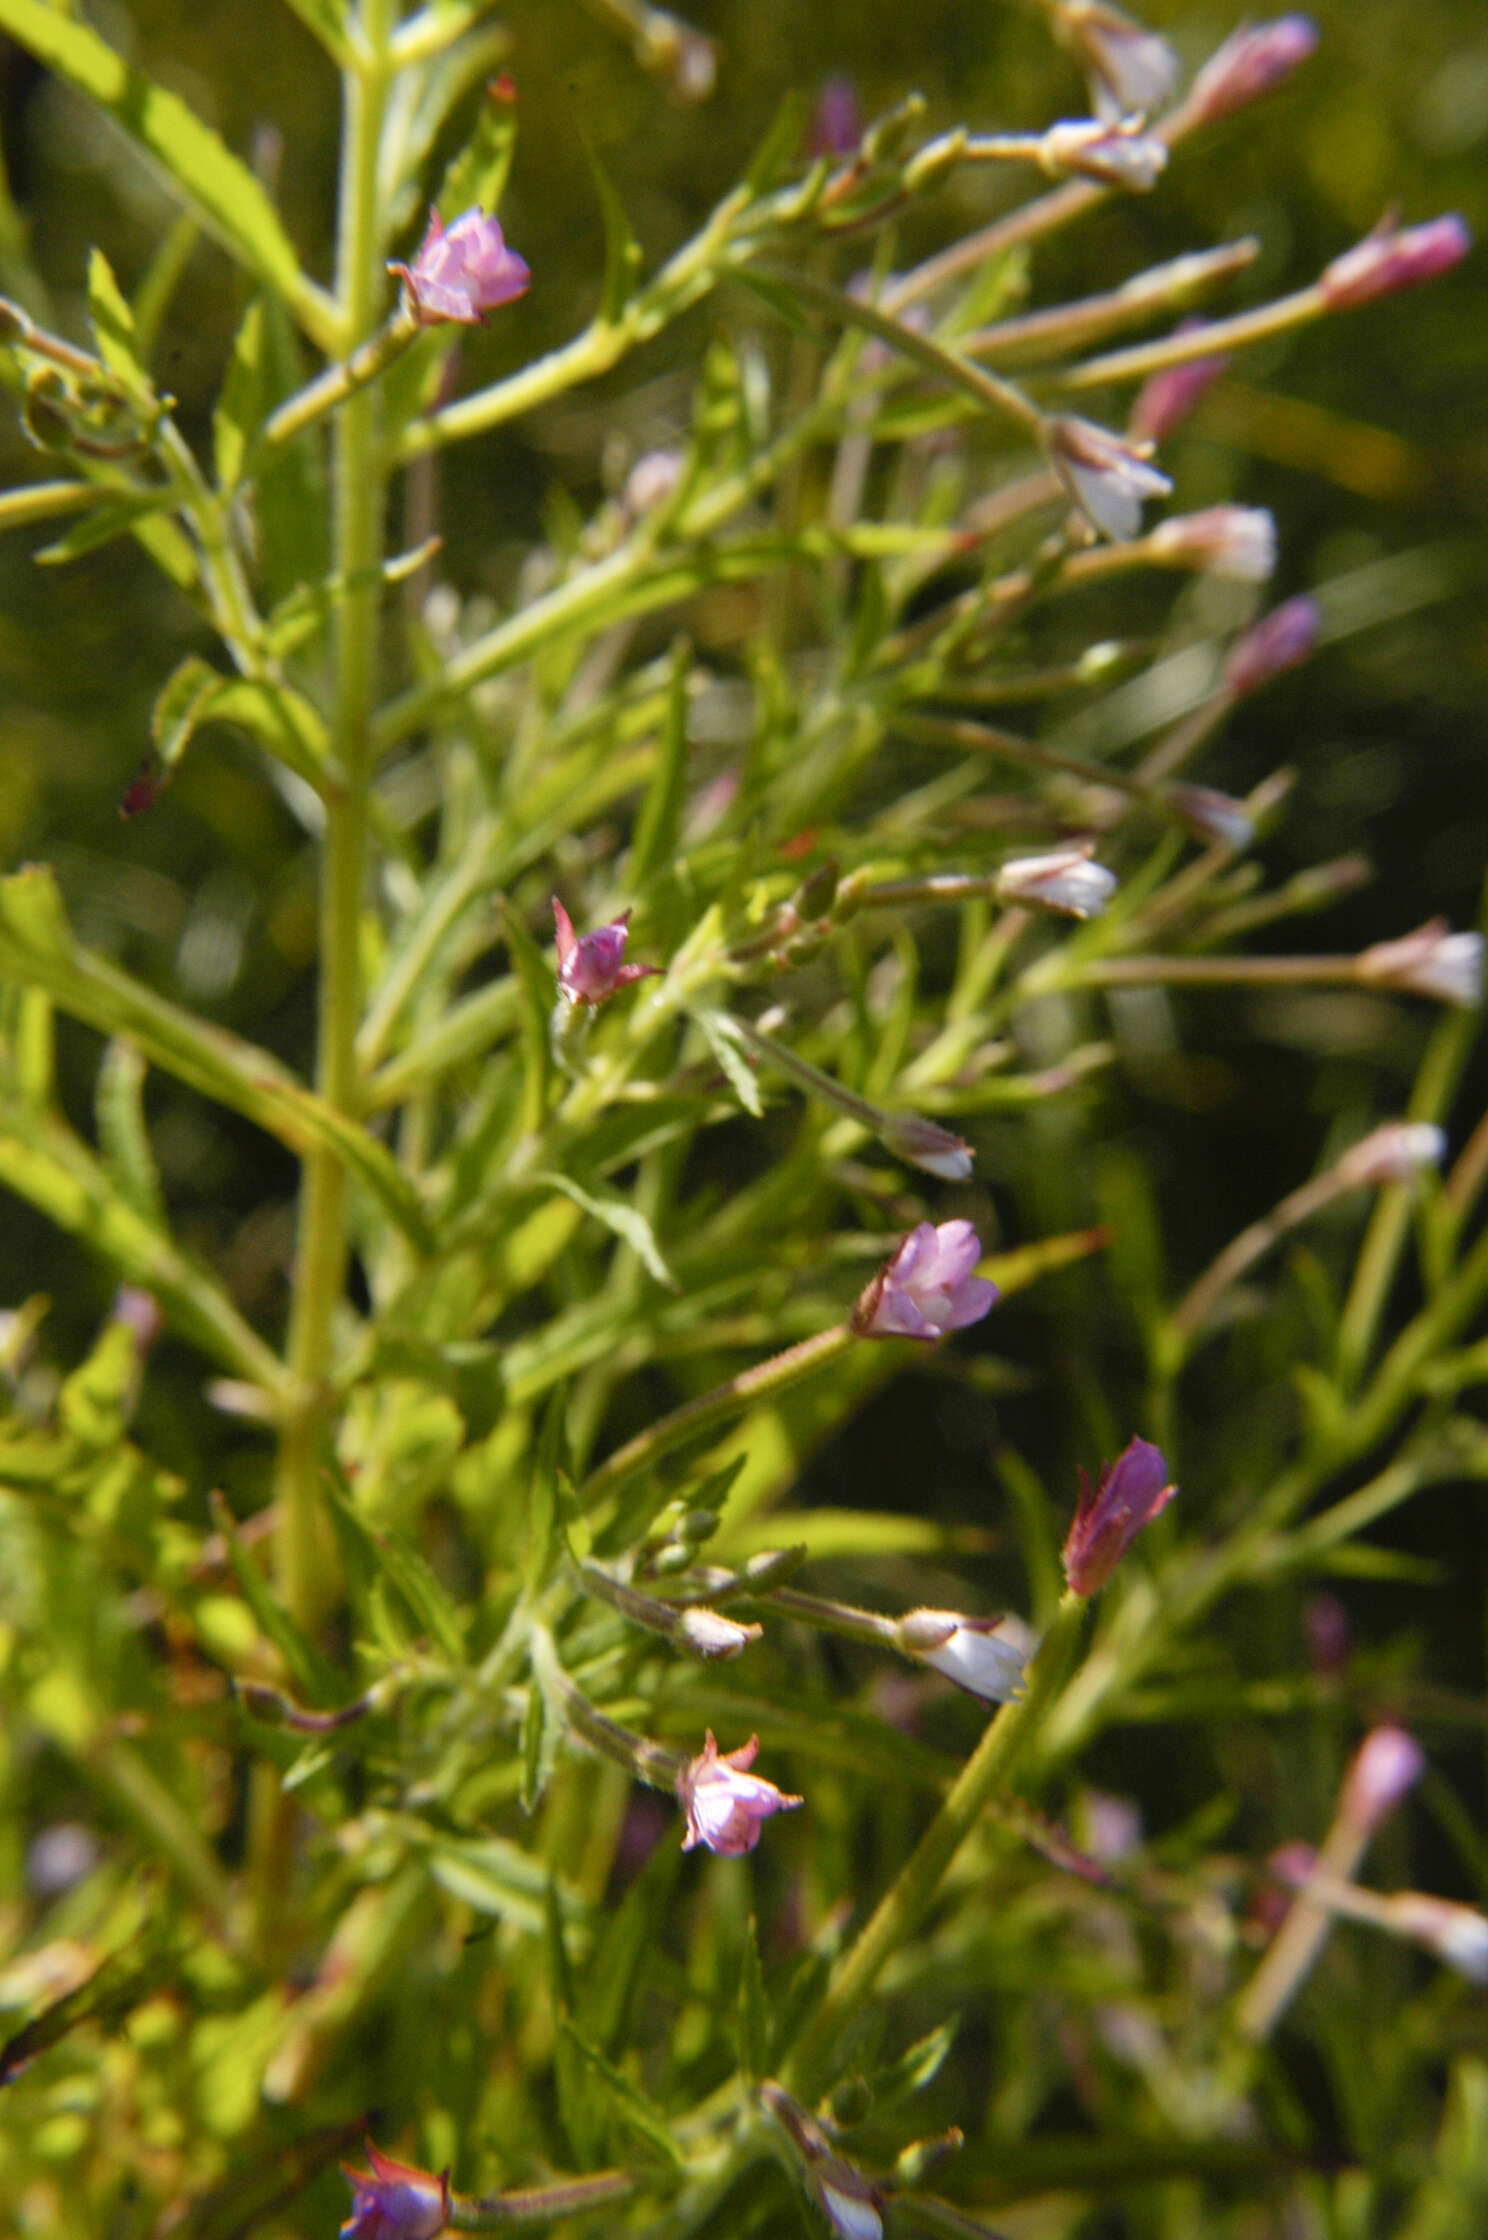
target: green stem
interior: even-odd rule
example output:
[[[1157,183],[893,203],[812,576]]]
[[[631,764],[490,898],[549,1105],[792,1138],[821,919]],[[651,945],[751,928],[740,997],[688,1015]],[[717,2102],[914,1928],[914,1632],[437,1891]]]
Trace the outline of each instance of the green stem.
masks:
[[[840,2034],[870,1994],[887,1960],[922,1927],[956,1855],[1000,1787],[1007,1784],[1046,1710],[1064,1684],[1077,1652],[1086,1606],[1084,1599],[1067,1592],[1060,1602],[1053,1623],[1029,1669],[1024,1693],[998,1711],[910,1858],[834,1972],[821,2005],[783,2071],[788,2088],[810,2104],[828,2077]]]
[[[641,2189],[641,2180],[626,2171],[609,2171],[481,2198],[454,2196],[450,2221],[451,2230],[477,2232],[546,2225],[600,2206],[629,2199]]]
[[[730,1420],[762,1398],[771,1397],[842,1356],[858,1342],[849,1325],[838,1325],[815,1335],[745,1371],[662,1418],[617,1449],[588,1477],[580,1491],[581,1506],[590,1514],[620,1486],[687,1441]]]

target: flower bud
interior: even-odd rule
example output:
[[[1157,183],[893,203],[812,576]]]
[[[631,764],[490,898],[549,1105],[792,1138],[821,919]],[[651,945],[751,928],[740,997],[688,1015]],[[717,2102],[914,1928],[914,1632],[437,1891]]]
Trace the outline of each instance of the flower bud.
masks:
[[[1384,1725],[1371,1730],[1361,1745],[1346,1774],[1339,1802],[1339,1817],[1364,1833],[1373,1833],[1403,1799],[1425,1769],[1425,1753],[1414,1737],[1399,1727]]]
[[[1242,25],[1213,55],[1196,76],[1184,109],[1193,123],[1211,123],[1257,100],[1288,78],[1312,54],[1318,43],[1318,30],[1308,16],[1292,13],[1260,25]]]
[[[1228,354],[1214,353],[1161,369],[1149,377],[1137,394],[1130,417],[1129,435],[1138,442],[1160,444],[1189,418],[1203,394],[1224,373],[1230,362]],[[1205,322],[1192,318],[1181,321],[1176,333],[1183,334],[1201,330]]]
[[[1471,248],[1471,234],[1464,220],[1455,212],[1401,231],[1389,220],[1331,263],[1320,276],[1318,287],[1329,310],[1348,309],[1427,283],[1454,267]]]
[[[1148,536],[1145,548],[1154,560],[1201,570],[1227,580],[1255,583],[1268,581],[1276,568],[1277,548],[1275,520],[1268,510],[1224,503],[1189,515],[1174,516],[1162,522]]]
[[[1424,1171],[1440,1166],[1447,1149],[1445,1132],[1431,1123],[1392,1122],[1381,1125],[1354,1145],[1337,1163],[1336,1173],[1350,1183],[1364,1188],[1410,1181]]]
[[[864,122],[854,82],[846,73],[835,73],[823,83],[816,101],[807,150],[811,156],[846,157],[856,153],[862,138]]]
[[[965,1141],[933,1122],[913,1113],[889,1113],[882,1116],[879,1128],[880,1139],[889,1150],[907,1162],[945,1181],[963,1181],[970,1178],[974,1156]]]
[[[1240,638],[1230,652],[1224,668],[1224,686],[1234,699],[1246,697],[1276,676],[1306,661],[1315,649],[1322,624],[1321,608],[1313,598],[1303,595],[1288,600],[1271,611]]]
[[[1102,913],[1118,885],[1111,871],[1090,860],[1091,848],[1087,845],[1009,861],[999,869],[996,885],[997,898],[1003,902],[1032,905],[1081,919]]]
[[[1254,824],[1243,804],[1219,790],[1185,782],[1176,782],[1165,788],[1163,798],[1194,835],[1206,845],[1223,847],[1234,853],[1241,853],[1250,846],[1255,836]]]
[[[1400,939],[1372,945],[1358,958],[1358,976],[1365,985],[1412,993],[1471,1009],[1483,1000],[1484,941],[1478,933],[1449,933],[1445,920],[1436,917]]]
[[[1104,1465],[1094,1490],[1082,1469],[1080,1498],[1062,1554],[1067,1583],[1073,1592],[1088,1599],[1106,1583],[1137,1534],[1165,1508],[1178,1489],[1168,1480],[1166,1462],[1157,1447],[1135,1436],[1115,1463]]]
[[[1440,1959],[1475,1984],[1488,1986],[1488,1919],[1469,1906],[1416,1892],[1400,1892],[1389,1901],[1389,1911],[1400,1932],[1417,1940]]]
[[[690,1606],[679,1614],[675,1638],[680,1645],[704,1660],[719,1661],[733,1658],[753,1641],[762,1637],[763,1628],[757,1623],[740,1623],[706,1607]]]

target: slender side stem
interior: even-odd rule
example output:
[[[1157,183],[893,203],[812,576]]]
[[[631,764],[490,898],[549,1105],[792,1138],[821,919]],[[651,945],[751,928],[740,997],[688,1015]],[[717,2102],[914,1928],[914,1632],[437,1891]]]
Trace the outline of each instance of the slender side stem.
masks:
[[[642,2180],[626,2171],[612,2171],[556,2181],[544,2186],[517,2190],[482,2198],[454,2195],[450,2223],[451,2230],[479,2232],[545,2225],[580,2214],[600,2206],[629,2199],[641,2189]]]
[[[1399,1187],[1383,1192],[1366,1231],[1339,1326],[1338,1376],[1345,1391],[1356,1387],[1377,1336],[1386,1301],[1396,1277],[1413,1214],[1410,1190]],[[1439,1122],[1446,1111],[1477,1034],[1477,1015],[1463,1013],[1441,1020],[1428,1046],[1413,1091],[1407,1117],[1413,1121]]]
[[[1319,1897],[1303,1889],[1243,1992],[1235,2015],[1239,2034],[1257,2045],[1265,2041],[1301,1987],[1316,1960],[1333,1924],[1330,1907]],[[1355,1818],[1339,1814],[1316,1858],[1324,1877],[1346,1883],[1351,1880],[1367,1849],[1372,1829]]]
[[[1185,1350],[1201,1332],[1222,1297],[1285,1236],[1347,1191],[1361,1186],[1359,1179],[1333,1167],[1290,1193],[1267,1214],[1234,1237],[1193,1284],[1171,1316],[1170,1327],[1174,1338]]]
[[[834,1972],[821,2005],[784,2069],[784,2082],[809,2105],[828,2076],[839,2035],[870,1994],[885,1963],[923,1925],[959,1849],[1000,1787],[1007,1783],[1047,1707],[1058,1694],[1074,1661],[1084,1621],[1085,1600],[1067,1592],[1059,1604],[1053,1623],[1029,1669],[1024,1693],[998,1711],[910,1858]]]
[[[839,1358],[858,1342],[849,1325],[843,1324],[817,1334],[747,1370],[665,1416],[613,1452],[585,1481],[580,1496],[582,1507],[589,1513],[632,1477],[698,1434],[723,1424],[761,1398],[774,1395]]]

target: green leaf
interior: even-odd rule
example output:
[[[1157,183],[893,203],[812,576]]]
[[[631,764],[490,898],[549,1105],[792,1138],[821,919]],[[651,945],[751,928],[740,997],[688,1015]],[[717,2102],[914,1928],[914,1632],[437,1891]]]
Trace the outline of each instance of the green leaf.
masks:
[[[495,1836],[465,1840],[440,1834],[428,1836],[427,1845],[428,1868],[434,1880],[477,1911],[510,1921],[529,1935],[541,1932],[547,1917],[548,1893],[555,1913],[581,1914],[584,1903],[574,1890],[554,1884],[542,1864],[515,1843]]]
[[[110,1318],[88,1356],[65,1380],[57,1400],[58,1423],[81,1444],[97,1450],[115,1448],[124,1437],[138,1380],[139,1356],[134,1333],[123,1321]]]
[[[630,858],[629,883],[637,893],[644,889],[654,872],[670,864],[675,854],[687,779],[688,680],[691,648],[685,639],[677,639],[672,650],[667,702],[654,772],[638,817]]]
[[[679,1292],[681,1287],[662,1256],[650,1223],[640,1211],[619,1198],[586,1189],[570,1177],[554,1171],[535,1174],[533,1184],[555,1190],[600,1222],[636,1253],[654,1280],[673,1292]]]
[[[519,979],[522,995],[521,1009],[525,1063],[522,1132],[534,1135],[541,1126],[547,1107],[552,1068],[550,1022],[557,999],[556,981],[547,963],[510,900],[503,895],[500,905],[504,936]]]
[[[636,2138],[653,2149],[669,2164],[680,2167],[682,2157],[666,2117],[647,2096],[580,2034],[568,2016],[560,2013],[558,2020],[559,2040],[567,2042],[615,2115]]]
[[[769,2012],[759,1951],[756,1919],[752,1912],[747,1918],[741,1951],[738,2002],[738,2036],[740,2065],[747,2079],[757,2080],[766,2074],[769,2055],[770,2031]]]
[[[285,1373],[279,1360],[247,1324],[212,1277],[196,1265],[117,1191],[84,1145],[62,1123],[13,1099],[0,1122],[0,1187],[8,1188],[104,1258],[119,1274],[149,1290],[160,1301],[172,1323],[225,1367],[276,1396],[285,1386]]]
[[[562,1553],[561,1511],[559,1481],[567,1461],[566,1431],[567,1393],[561,1385],[551,1393],[544,1412],[533,1460],[526,1543],[526,1583],[530,1595],[539,1592],[554,1572]]]
[[[226,1544],[233,1573],[261,1631],[277,1647],[298,1693],[313,1706],[333,1703],[341,1687],[338,1676],[278,1599],[251,1553],[243,1544],[237,1525],[224,1497],[215,1491],[210,1498],[214,1522]]]
[[[259,180],[181,100],[132,68],[80,19],[40,0],[0,0],[0,28],[111,118],[154,167],[164,172],[217,241],[280,296],[309,336],[329,355],[336,355],[341,337],[334,302],[303,273],[287,236]]]
[[[703,1034],[716,1061],[728,1079],[745,1110],[757,1119],[763,1116],[764,1104],[756,1075],[729,1029],[726,1015],[700,1008],[692,1011],[691,1016]]]
[[[515,152],[518,112],[516,102],[489,96],[483,102],[470,137],[449,164],[436,197],[436,206],[445,224],[476,205],[489,215],[497,214],[505,192]],[[472,60],[484,71],[509,42],[508,35],[498,29],[497,34],[481,33],[473,46]],[[454,89],[456,99],[463,86]]]
[[[664,1921],[683,1856],[677,1843],[659,1845],[616,1909],[604,1919],[597,1943],[586,1967],[575,2022],[582,2035],[607,2056],[615,2057],[627,2036],[632,2005],[649,1959],[656,1952],[664,1932]]]
[[[187,655],[161,689],[152,712],[151,736],[162,762],[170,769],[178,764],[196,732],[208,721],[230,723],[248,732],[264,749],[306,779],[318,792],[325,783],[330,756],[329,736],[318,712],[305,697],[287,686],[222,674],[200,655]]]
[[[529,1685],[522,1731],[522,1777],[519,1795],[523,1811],[529,1816],[535,1811],[546,1789],[556,1763],[561,1730],[549,1714],[543,1689],[535,1681]]]
[[[144,523],[157,519],[164,527],[173,503],[167,492],[111,496],[100,493],[94,511],[61,538],[35,552],[36,563],[48,566],[63,566],[141,528]]]
[[[912,2045],[894,2062],[873,2074],[869,2081],[876,2113],[919,2092],[934,2079],[950,2052],[959,2028],[959,2018],[953,2016]]]
[[[139,354],[133,314],[101,249],[95,247],[91,252],[88,271],[88,292],[91,324],[102,361],[134,403],[146,411],[155,409],[158,399]]]
[[[239,481],[250,443],[270,410],[266,393],[263,300],[257,297],[250,304],[237,331],[229,364],[213,413],[214,460],[219,487],[225,492],[232,490]]]
[[[102,1164],[121,1197],[149,1224],[163,1232],[167,1226],[164,1199],[144,1117],[143,1092],[147,1068],[138,1050],[129,1042],[114,1040],[106,1049],[95,1088],[95,1113]]]
[[[348,10],[341,0],[287,0],[287,4],[338,67],[345,67],[350,60],[351,50],[347,34]]]
[[[384,1209],[421,1252],[432,1249],[432,1233],[416,1190],[383,1144],[295,1080],[273,1056],[167,1002],[117,966],[74,943],[53,875],[46,867],[32,865],[0,881],[0,978],[47,990],[63,1010],[109,1035],[128,1034],[153,1064],[256,1123],[303,1157],[312,1147],[330,1150],[376,1197]]]
[[[792,89],[781,102],[745,174],[745,183],[753,200],[768,193],[793,164],[805,138],[810,106],[806,96],[800,89]]]
[[[592,147],[585,147],[600,204],[605,240],[605,266],[598,317],[602,325],[618,324],[633,293],[642,262],[642,251],[631,230],[622,203]]]
[[[332,1483],[327,1487],[333,1504],[359,1545],[362,1553],[393,1586],[416,1619],[437,1642],[451,1664],[463,1668],[466,1652],[459,1612],[423,1557],[399,1533],[371,1528],[345,1490]]]

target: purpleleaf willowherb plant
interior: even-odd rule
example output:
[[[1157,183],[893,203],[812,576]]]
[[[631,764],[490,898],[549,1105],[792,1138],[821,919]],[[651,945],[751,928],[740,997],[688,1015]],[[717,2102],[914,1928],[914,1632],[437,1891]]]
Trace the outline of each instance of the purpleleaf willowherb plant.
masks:
[[[317,2234],[373,2240],[528,2224],[653,2234],[987,2232],[1003,2205],[1051,2236],[1121,2196],[1102,2232],[1480,2230],[1488,2065],[1469,1999],[1488,1932],[1460,1899],[1363,1891],[1358,1768],[1319,1851],[1306,1848],[1363,1724],[1404,1818],[1420,1746],[1376,1716],[1387,1673],[1352,1681],[1346,1609],[1311,1680],[1241,1616],[1263,1589],[1388,1566],[1370,1531],[1423,1486],[1488,1473],[1488,1443],[1455,1398],[1483,1374],[1466,1342],[1488,1289],[1488,1135],[1452,1124],[1482,978],[1482,939],[1432,921],[1355,954],[1284,952],[1273,935],[1359,882],[1351,857],[1270,880],[1264,855],[1291,773],[1234,798],[1193,776],[1231,711],[1307,659],[1333,624],[1327,588],[1266,609],[1277,536],[1256,507],[1185,503],[1170,440],[1247,349],[1444,273],[1468,247],[1456,218],[1386,224],[1280,301],[1246,300],[1251,238],[1052,293],[1042,252],[1115,196],[1162,194],[1171,159],[1291,76],[1316,43],[1304,16],[1242,28],[1188,81],[1169,42],[1104,0],[1040,0],[1070,116],[1025,133],[982,115],[930,136],[915,98],[867,124],[840,80],[814,122],[794,106],[698,232],[655,269],[601,180],[606,255],[593,317],[570,340],[484,386],[463,370],[472,329],[523,324],[547,281],[508,208],[521,104],[481,0],[292,0],[345,87],[334,275],[310,275],[258,175],[70,8],[0,0],[0,26],[129,138],[240,274],[245,302],[209,428],[182,426],[150,347],[180,256],[131,299],[95,249],[83,335],[32,295],[0,306],[6,378],[44,471],[0,499],[0,526],[64,523],[52,561],[128,538],[193,616],[124,808],[162,818],[171,775],[235,726],[319,864],[314,1045],[286,1058],[230,1032],[81,939],[45,864],[0,884],[1,1182],[114,1271],[119,1301],[85,1360],[61,1363],[16,1271],[2,1341],[0,1658],[11,1686],[6,1998],[4,2198],[26,2234]],[[1150,1200],[1113,1152],[1118,1072],[1170,1042],[1181,989],[1442,1012],[1401,1119],[1360,1104],[1173,1297]],[[437,579],[437,536],[398,550],[395,498],[430,525],[456,472],[498,474],[510,429],[604,377],[618,450],[607,497],[555,508],[494,605]],[[148,1100],[162,1074],[299,1163],[283,1310],[177,1227]],[[256,1504],[151,1451],[149,1400],[190,1380],[266,1470]],[[706,99],[728,55],[641,0],[590,1],[676,99]],[[1108,1259],[1126,1366],[1102,1397],[1074,1339],[1037,1346]],[[686,318],[693,377],[661,444],[616,377]],[[51,1064],[56,1016],[104,1038],[90,1132]],[[1358,2071],[1371,1952],[1394,1969],[1390,2072]],[[1344,1945],[1301,2085],[1272,2046]],[[986,1499],[970,1527],[943,1484],[969,1424]],[[1070,1465],[1047,1483],[1012,1443],[1032,1404]],[[1306,1776],[1271,1794],[1276,1722],[1307,1722]],[[1160,1842],[1121,1794],[1180,1764]],[[878,1466],[860,1411],[896,1378],[900,1425]],[[1021,1178],[1015,1242],[999,1236],[1003,1171]],[[1368,2092],[1399,2090],[1402,2131],[1386,2136]],[[1324,2056],[1356,2097],[1319,2110]],[[1212,1769],[1201,1740],[1218,1718],[1236,1749]],[[1459,2048],[1444,2117],[1434,2048]]]

